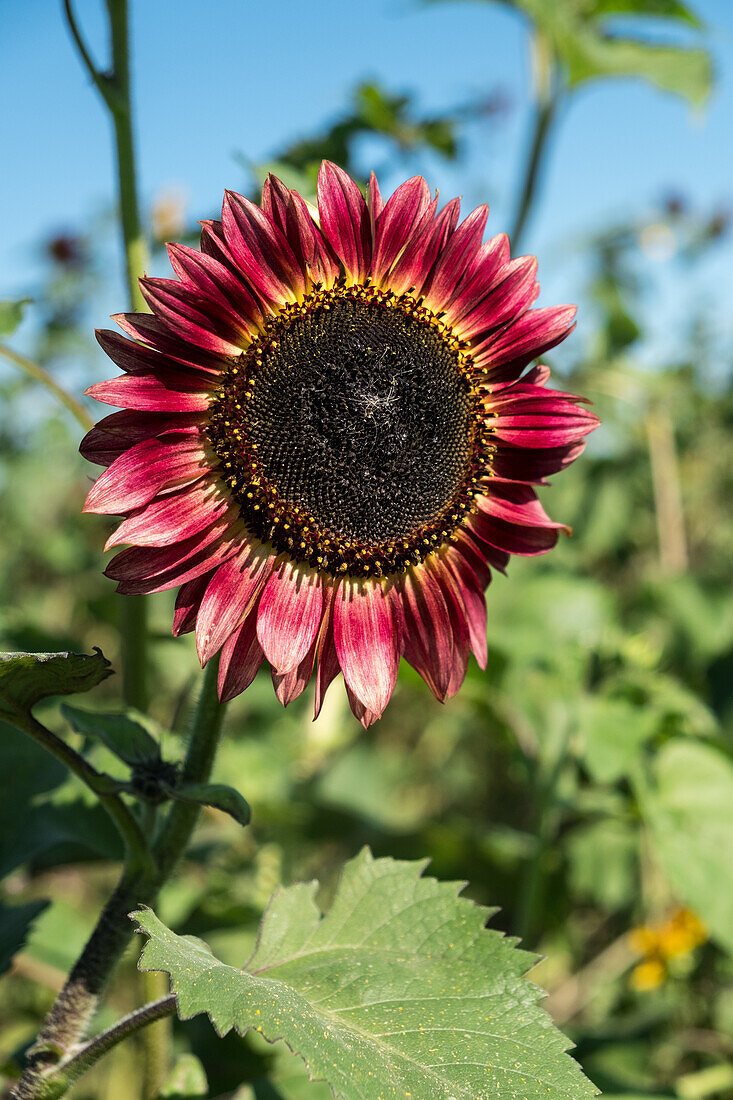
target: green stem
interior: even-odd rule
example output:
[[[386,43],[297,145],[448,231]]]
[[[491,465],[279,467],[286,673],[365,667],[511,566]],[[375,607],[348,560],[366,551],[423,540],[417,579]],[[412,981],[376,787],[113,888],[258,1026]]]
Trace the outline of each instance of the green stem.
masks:
[[[210,775],[217,747],[225,706],[219,701],[217,689],[218,668],[219,660],[216,656],[207,664],[181,779],[181,783],[206,782]],[[155,847],[156,857],[160,865],[166,867],[168,873],[185,849],[201,809],[199,805],[176,801],[171,805],[166,823]]]
[[[39,1100],[62,1095],[68,1086],[57,1082],[57,1073],[64,1058],[73,1055],[75,1046],[84,1033],[108,978],[129,941],[133,930],[127,914],[141,904],[153,905],[161,887],[169,877],[183,854],[197,820],[200,807],[176,802],[171,809],[161,836],[153,851],[157,858],[153,867],[125,868],[118,887],[106,905],[90,938],[44,1024],[37,1042],[29,1053],[29,1064],[11,1095],[11,1100]],[[209,777],[216,751],[225,705],[219,702],[217,692],[218,661],[214,658],[207,667],[182,775],[185,782],[205,782]]]
[[[118,187],[118,201],[129,303],[132,310],[144,310],[146,306],[139,287],[139,278],[144,272],[148,258],[147,247],[140,218],[132,121],[129,45],[129,16],[127,0],[106,0],[110,32],[111,68],[107,74],[99,71],[92,58],[76,20],[71,0],[63,0],[67,22],[83,63],[109,111],[114,131]],[[144,596],[122,596],[121,639],[123,678],[123,694],[126,705],[145,711],[148,704],[147,677],[148,662],[147,629],[147,603]]]
[[[53,732],[36,720],[32,715],[17,710],[11,720],[18,728],[28,734],[64,764],[93,791],[117,827],[125,843],[127,867],[134,870],[139,867],[147,871],[152,870],[153,865],[151,853],[145,836],[136,817],[117,793],[108,789],[107,782],[108,777],[98,771],[84,758]]]
[[[514,253],[518,252],[523,233],[536,199],[548,152],[548,139],[559,103],[558,76],[551,47],[542,36],[536,35],[533,44],[533,63],[536,91],[536,101],[527,158],[523,172],[523,183],[520,190],[520,198],[510,238]]]
[[[548,857],[559,827],[559,817],[557,787],[567,759],[570,742],[570,732],[569,727],[563,734],[554,759],[547,770],[538,761],[537,768],[534,801],[537,807],[536,847],[525,868],[520,885],[518,907],[517,932],[526,946],[531,947],[537,930],[537,921],[543,910],[543,902],[547,881]]]
[[[129,17],[127,0],[107,0],[111,39],[112,67],[115,91],[114,99],[107,99],[114,127],[118,180],[119,208],[125,260],[125,266],[130,306],[132,310],[144,310],[146,306],[139,287],[139,277],[144,273],[148,256],[139,210],[135,154],[132,125],[129,47]],[[123,692],[126,705],[145,711],[148,704],[147,678],[148,658],[147,601],[143,595],[123,596],[122,633]]]
[[[171,1011],[156,1016],[145,1029],[141,1037],[141,1042],[144,1053],[144,1067],[143,1100],[156,1100],[164,1086],[169,1070],[171,1061],[172,1031]],[[162,1006],[167,1000],[175,1010],[175,999],[168,994],[169,984],[167,976],[160,972],[147,971],[140,974],[141,985],[145,1002],[157,1003]]]
[[[57,398],[77,420],[85,431],[89,431],[93,426],[93,422],[82,404],[64,390],[43,367],[26,357],[19,354],[4,344],[0,344],[0,354],[12,362],[21,370],[30,377],[41,384]]]
[[[110,1028],[77,1047],[57,1064],[53,1078],[49,1078],[44,1084],[44,1092],[37,1094],[44,1100],[49,1100],[63,1095],[74,1082],[112,1048],[141,1029],[146,1028],[146,1035],[161,1022],[165,1022],[176,1010],[176,997],[171,994],[166,994],[126,1015]]]

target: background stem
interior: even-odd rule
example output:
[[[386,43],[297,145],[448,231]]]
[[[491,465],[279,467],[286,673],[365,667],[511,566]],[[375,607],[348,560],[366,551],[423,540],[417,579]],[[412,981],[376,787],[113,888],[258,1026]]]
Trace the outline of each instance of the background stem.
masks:
[[[525,228],[531,214],[546,163],[548,148],[548,140],[556,114],[559,101],[558,78],[551,47],[543,36],[536,32],[533,42],[533,64],[536,99],[527,156],[522,175],[523,181],[519,192],[520,196],[512,230],[509,235],[513,254],[518,254]]]
[[[139,287],[139,278],[144,272],[149,257],[140,217],[132,120],[129,38],[129,14],[127,0],[106,0],[109,24],[111,63],[110,72],[101,72],[95,64],[76,20],[71,0],[63,0],[66,19],[81,60],[110,113],[115,141],[119,214],[130,310],[145,310],[146,306]],[[148,704],[147,677],[147,603],[144,595],[121,596],[121,648],[124,700],[126,705],[145,711]]]
[[[0,344],[0,354],[9,360],[27,375],[42,385],[58,399],[77,420],[86,433],[93,427],[93,421],[81,403],[63,389],[43,367],[3,344]]]

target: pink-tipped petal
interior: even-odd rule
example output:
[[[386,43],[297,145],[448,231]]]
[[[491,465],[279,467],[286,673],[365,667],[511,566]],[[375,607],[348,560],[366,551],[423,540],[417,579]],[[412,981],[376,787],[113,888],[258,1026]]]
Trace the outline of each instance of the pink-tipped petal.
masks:
[[[306,655],[317,635],[321,622],[323,603],[323,586],[321,576],[308,566],[285,561],[271,574],[260,601],[257,619],[257,630],[259,641],[270,664],[280,673],[288,673],[297,667]]]
[[[264,659],[264,655],[258,641],[256,633],[256,615],[254,611],[230,636],[222,648],[218,674],[218,690],[220,701],[225,702],[234,698],[251,685]]]
[[[434,220],[422,226],[407,243],[400,257],[391,272],[389,278],[390,287],[397,295],[409,291],[419,296],[435,262],[443,247],[453,232],[459,216],[460,199],[452,199],[443,209]]]
[[[343,265],[347,277],[354,283],[363,282],[368,274],[371,257],[371,236],[370,217],[364,198],[355,182],[339,166],[324,160],[319,172],[317,190],[321,223],[324,234]]]
[[[154,499],[148,504],[132,512],[119,526],[106,543],[105,550],[126,543],[139,546],[164,547],[179,539],[184,539],[200,532],[211,525],[231,507],[231,502],[209,478],[200,478],[197,482],[187,485],[183,489]]]
[[[143,373],[125,375],[89,386],[84,394],[100,402],[121,408],[144,411],[173,412],[206,412],[211,401],[210,386],[191,384],[191,376],[180,372],[166,371],[156,375]]]
[[[213,575],[202,600],[196,626],[196,640],[198,656],[202,667],[217,652],[243,619],[249,615],[272,572],[275,556],[263,547],[246,544],[239,553],[222,564]]]
[[[373,280],[378,284],[396,261],[416,228],[421,222],[430,205],[430,191],[426,182],[421,176],[415,176],[400,186],[388,200],[376,222],[374,246],[371,273]]]
[[[427,570],[413,567],[404,575],[401,586],[405,622],[404,655],[408,661],[419,673],[439,700],[443,701],[446,697],[450,683],[452,670],[452,633],[449,614],[439,585]]]
[[[305,285],[303,272],[290,245],[284,235],[265,211],[244,197],[227,190],[222,210],[222,225],[226,242],[232,255],[248,281],[261,295],[273,302],[281,303],[297,301],[304,293]]]
[[[104,514],[121,514],[146,504],[161,490],[196,480],[209,469],[197,432],[191,435],[179,431],[171,431],[159,439],[146,440],[132,447],[113,462],[97,479],[89,493],[83,511]]]
[[[391,602],[381,581],[350,577],[342,581],[334,597],[334,637],[336,652],[347,685],[364,707],[378,717],[384,710],[395,686],[399,661],[396,627]]]

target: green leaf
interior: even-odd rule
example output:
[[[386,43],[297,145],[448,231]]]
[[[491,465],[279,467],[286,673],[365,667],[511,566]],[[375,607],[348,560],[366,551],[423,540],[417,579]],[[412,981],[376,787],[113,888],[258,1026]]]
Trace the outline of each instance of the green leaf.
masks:
[[[615,15],[669,18],[677,20],[698,28],[702,26],[701,20],[689,7],[678,0],[594,0],[593,5],[594,15]]]
[[[178,786],[166,788],[169,797],[176,800],[208,806],[218,809],[230,815],[242,826],[248,825],[251,818],[251,811],[249,805],[241,794],[233,788],[223,784],[182,784]]]
[[[564,71],[569,86],[573,87],[593,79],[616,76],[639,77],[662,89],[680,95],[698,106],[705,101],[712,87],[712,63],[707,50],[685,46],[650,43],[647,38],[613,33],[608,26],[609,17],[637,15],[650,19],[656,17],[673,26],[676,22],[687,29],[700,26],[699,21],[686,5],[670,0],[584,0],[510,0],[511,4],[529,17],[553,50]]]
[[[76,654],[68,652],[56,653],[0,653],[0,713],[11,714],[18,711],[28,711],[40,700],[49,696],[73,694],[90,690],[113,672],[109,662],[97,648],[92,655]]]
[[[33,922],[46,907],[49,903],[43,899],[23,905],[9,906],[0,903],[0,976],[9,968],[13,956],[22,948]]]
[[[0,802],[0,878],[31,859],[43,867],[93,858],[118,859],[122,853],[118,832],[102,806],[81,802],[79,791],[63,765],[16,727],[0,721],[0,775],[13,778],[4,784]]]
[[[63,715],[77,733],[99,740],[122,761],[131,766],[152,762],[160,759],[159,745],[141,723],[129,714],[110,714],[90,712],[64,704],[61,708]]]
[[[598,697],[585,700],[581,709],[581,731],[583,742],[583,760],[592,776],[598,783],[611,783],[629,774],[634,769],[640,749],[654,734],[659,726],[659,714],[647,707],[635,706],[623,699]]]
[[[188,1052],[179,1056],[160,1094],[160,1100],[204,1100],[208,1095],[208,1083],[204,1069],[198,1058]]]
[[[709,745],[684,739],[674,739],[666,744],[655,760],[653,770],[654,782],[650,787],[641,782],[639,792],[642,811],[651,830],[657,855],[670,884],[679,898],[700,916],[718,943],[733,954],[733,864],[733,763],[726,755]]]
[[[515,941],[484,927],[488,912],[458,895],[458,885],[421,877],[426,863],[377,859],[366,849],[346,865],[329,912],[323,917],[315,904],[316,882],[283,889],[274,895],[263,918],[255,951],[242,971],[219,962],[202,940],[173,934],[148,908],[131,915],[149,938],[138,965],[144,970],[163,970],[170,975],[181,1019],[206,1012],[219,1035],[253,1028],[271,1042],[281,1039],[305,1061],[310,1078],[328,1082],[337,1100],[377,1100],[385,1096],[461,1100],[509,1099],[580,1100],[596,1093],[566,1052],[568,1043],[537,1004],[542,992],[523,977],[535,958],[514,948]]]
[[[29,298],[24,298],[16,301],[8,300],[4,300],[0,301],[0,336],[11,336],[22,320],[25,306],[33,300]]]

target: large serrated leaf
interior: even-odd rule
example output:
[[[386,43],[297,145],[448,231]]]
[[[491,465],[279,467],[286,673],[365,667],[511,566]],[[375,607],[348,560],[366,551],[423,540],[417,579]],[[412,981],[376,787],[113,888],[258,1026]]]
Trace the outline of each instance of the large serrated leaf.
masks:
[[[73,694],[89,690],[113,673],[109,662],[98,649],[91,655],[68,653],[0,653],[0,713],[10,714],[29,710],[42,699],[49,696]]]
[[[269,1041],[281,1039],[305,1061],[310,1078],[328,1082],[337,1100],[379,1100],[388,1096],[421,1100],[581,1100],[596,1093],[566,1052],[568,1044],[537,1003],[542,992],[523,977],[535,959],[501,934],[485,928],[487,911],[458,896],[459,886],[422,876],[425,863],[376,859],[366,850],[346,865],[329,912],[323,917],[314,901],[318,883],[294,886],[275,893],[263,919],[255,952],[242,970],[222,964],[200,939],[175,935],[147,908],[132,915],[148,938],[139,967],[169,973],[182,1019],[206,1012],[221,1036],[233,1028],[242,1033],[253,1028]]]

